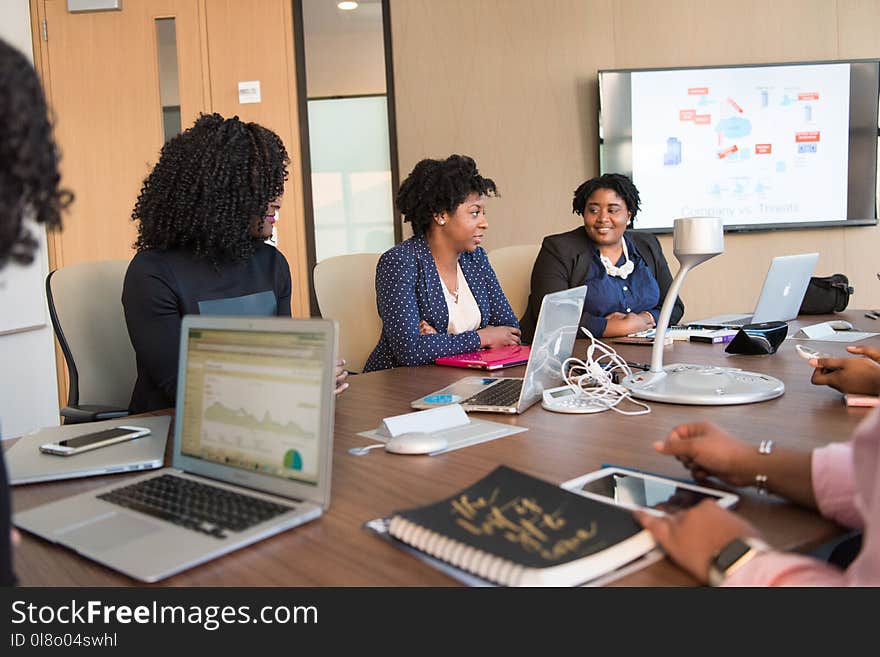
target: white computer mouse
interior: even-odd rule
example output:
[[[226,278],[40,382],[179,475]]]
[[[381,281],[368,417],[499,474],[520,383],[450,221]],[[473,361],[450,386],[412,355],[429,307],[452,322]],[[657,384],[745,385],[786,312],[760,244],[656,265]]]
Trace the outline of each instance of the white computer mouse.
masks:
[[[386,451],[398,454],[426,454],[444,449],[449,446],[446,439],[427,432],[407,432],[391,438],[386,442],[385,447]]]
[[[833,320],[828,323],[835,330],[841,331],[844,330],[852,330],[853,326],[850,322],[843,320]]]

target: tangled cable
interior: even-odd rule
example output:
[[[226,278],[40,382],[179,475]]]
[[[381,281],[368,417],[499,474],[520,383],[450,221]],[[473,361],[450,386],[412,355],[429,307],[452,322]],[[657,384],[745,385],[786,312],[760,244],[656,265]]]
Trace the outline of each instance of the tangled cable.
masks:
[[[616,373],[626,376],[632,375],[632,370],[624,359],[612,348],[598,340],[585,328],[581,326],[581,330],[591,341],[587,348],[585,361],[571,356],[562,363],[562,376],[567,384],[576,387],[579,396],[585,396],[595,404],[625,415],[640,415],[650,413],[651,409],[648,405],[633,398],[627,389],[614,382],[613,378]],[[616,407],[624,400],[628,400],[634,404],[641,406],[642,410],[626,411]]]

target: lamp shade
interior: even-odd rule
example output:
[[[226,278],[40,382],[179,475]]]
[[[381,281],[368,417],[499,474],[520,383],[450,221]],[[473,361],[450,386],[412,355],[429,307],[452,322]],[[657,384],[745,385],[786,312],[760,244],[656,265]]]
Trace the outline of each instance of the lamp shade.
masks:
[[[692,268],[724,251],[723,220],[716,217],[690,217],[674,219],[674,252],[681,265],[666,295],[656,326],[650,371],[627,375],[620,383],[635,397],[659,402],[704,405],[722,405],[750,403],[775,398],[785,393],[783,381],[763,374],[747,372],[734,368],[680,364],[662,366],[663,345],[674,301],[686,275]]]
[[[676,257],[682,264],[687,264],[693,267],[700,263],[724,252],[724,242],[723,219],[716,217],[688,217],[674,219],[673,251]]]

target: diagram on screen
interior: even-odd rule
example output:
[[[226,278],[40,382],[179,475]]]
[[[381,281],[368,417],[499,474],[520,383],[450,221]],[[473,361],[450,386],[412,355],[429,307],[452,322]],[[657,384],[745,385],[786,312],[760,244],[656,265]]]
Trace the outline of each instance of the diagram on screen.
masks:
[[[795,217],[801,221],[820,221],[846,215],[849,105],[849,70],[846,65],[822,64],[805,67],[775,66],[746,69],[712,69],[655,71],[648,75],[636,71],[632,76],[632,141],[633,177],[644,202],[638,226],[668,225],[671,216],[721,216],[726,224],[783,222]]]

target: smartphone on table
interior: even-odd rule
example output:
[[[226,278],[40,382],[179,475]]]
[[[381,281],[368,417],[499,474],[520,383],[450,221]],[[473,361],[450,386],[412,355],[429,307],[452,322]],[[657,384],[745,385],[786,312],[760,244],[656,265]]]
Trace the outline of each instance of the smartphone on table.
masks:
[[[120,426],[114,428],[80,435],[56,442],[40,445],[39,450],[44,453],[65,456],[69,456],[110,445],[141,437],[150,433],[150,429],[136,426]]]

